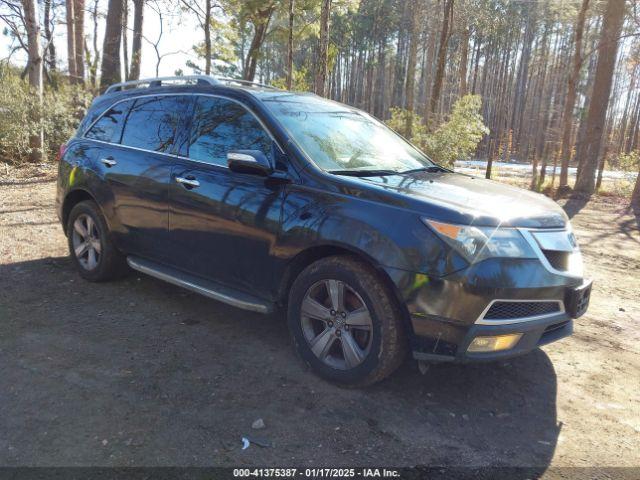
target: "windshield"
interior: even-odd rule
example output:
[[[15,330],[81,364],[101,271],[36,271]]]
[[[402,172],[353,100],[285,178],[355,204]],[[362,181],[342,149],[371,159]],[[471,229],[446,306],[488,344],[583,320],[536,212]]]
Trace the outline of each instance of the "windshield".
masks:
[[[433,167],[434,163],[387,127],[366,114],[314,96],[292,95],[285,94],[262,99],[265,104],[287,130],[297,144],[318,167],[334,173],[371,170],[394,173]]]

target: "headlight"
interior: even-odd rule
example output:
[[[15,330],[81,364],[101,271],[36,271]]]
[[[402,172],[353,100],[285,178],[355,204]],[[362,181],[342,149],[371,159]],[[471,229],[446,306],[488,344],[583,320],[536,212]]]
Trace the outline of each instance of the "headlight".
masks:
[[[467,259],[471,264],[488,258],[499,257],[524,258],[537,258],[535,253],[517,229],[508,228],[464,226],[444,223],[422,218],[423,222],[430,227],[447,243]]]

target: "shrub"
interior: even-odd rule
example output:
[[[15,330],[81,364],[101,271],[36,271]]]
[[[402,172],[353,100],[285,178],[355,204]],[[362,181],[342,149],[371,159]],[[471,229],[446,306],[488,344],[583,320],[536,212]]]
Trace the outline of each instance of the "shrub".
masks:
[[[422,148],[427,136],[427,129],[423,122],[422,117],[414,112],[410,112],[404,109],[396,107],[390,108],[391,118],[385,122],[392,129],[410,141],[415,145]],[[409,123],[411,127],[411,134],[410,136],[407,128]]]
[[[312,90],[309,80],[310,75],[306,67],[302,67],[299,69],[294,69],[293,73],[292,86],[292,91],[303,92]],[[283,78],[278,78],[271,81],[271,86],[282,89],[286,89],[286,77],[281,77]]]
[[[435,161],[444,165],[452,166],[455,160],[467,159],[472,155],[483,136],[489,133],[489,129],[484,125],[482,117],[479,112],[481,105],[481,97],[477,95],[467,95],[457,100],[454,105],[452,113],[448,121],[439,126],[433,134],[427,136],[424,146],[425,153],[432,157]]]
[[[620,153],[618,160],[618,164],[620,169],[624,171],[631,172],[636,172],[640,166],[640,150],[634,150],[628,153]]]
[[[88,108],[92,95],[81,86],[72,86],[60,79],[56,82],[57,88],[45,88],[42,106],[36,96],[32,94],[26,81],[21,79],[18,71],[5,63],[0,65],[0,160],[7,163],[16,164],[27,162],[30,154],[29,135],[38,133],[41,127],[44,132],[44,155],[49,160],[54,160],[59,145],[67,141],[71,136]]]
[[[395,108],[391,111],[392,115],[386,124],[401,134],[406,134],[407,115],[411,115],[412,134],[409,140],[422,150],[435,161],[442,165],[451,167],[456,160],[468,159],[472,155],[483,136],[489,133],[489,129],[484,125],[482,117],[479,112],[481,105],[481,97],[477,95],[466,95],[456,101],[449,119],[439,126],[432,133],[428,133],[420,116],[414,113],[409,114],[406,110]]]

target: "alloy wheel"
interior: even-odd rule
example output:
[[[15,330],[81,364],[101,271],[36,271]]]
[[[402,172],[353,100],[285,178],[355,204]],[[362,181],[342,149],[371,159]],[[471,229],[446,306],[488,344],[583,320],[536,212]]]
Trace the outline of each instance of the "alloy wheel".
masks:
[[[100,234],[97,226],[92,217],[86,214],[80,214],[73,223],[72,242],[75,255],[81,266],[86,270],[93,270],[98,266],[100,259],[102,247],[101,248]]]
[[[307,290],[301,305],[301,324],[303,333],[311,350],[317,358],[330,367],[343,370],[348,370],[356,367],[364,361],[369,353],[372,345],[373,326],[370,313],[363,299],[353,288],[343,281],[332,279],[318,281]]]

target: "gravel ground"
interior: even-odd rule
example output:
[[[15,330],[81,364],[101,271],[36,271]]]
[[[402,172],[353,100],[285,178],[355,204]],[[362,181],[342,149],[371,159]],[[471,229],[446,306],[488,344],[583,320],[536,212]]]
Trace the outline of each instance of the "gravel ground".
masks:
[[[313,376],[293,354],[282,314],[262,316],[223,305],[137,273],[115,283],[89,284],[78,277],[67,257],[65,239],[53,210],[54,183],[45,177],[25,181],[0,183],[0,466],[34,465],[41,466],[226,466],[249,465],[343,466],[398,465],[582,467],[640,466],[640,300],[640,210],[634,214],[610,199],[567,205],[584,252],[588,273],[595,281],[591,309],[576,324],[574,336],[527,355],[504,363],[462,366],[433,364],[423,376],[410,360],[392,378],[365,390],[340,389]],[[242,449],[241,437],[252,437],[268,446]],[[264,419],[264,429],[252,429],[253,421]]]

